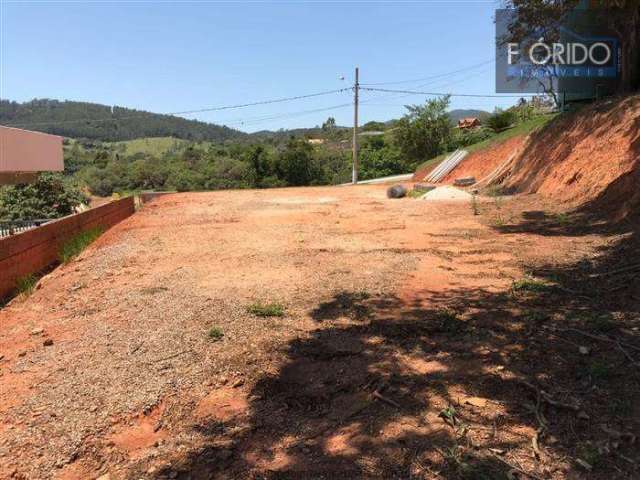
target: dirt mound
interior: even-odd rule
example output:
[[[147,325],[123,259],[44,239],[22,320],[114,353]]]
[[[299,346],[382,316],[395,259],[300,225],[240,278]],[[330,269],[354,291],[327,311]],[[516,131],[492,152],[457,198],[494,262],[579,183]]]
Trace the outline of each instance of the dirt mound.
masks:
[[[640,148],[640,96],[636,95],[621,99],[599,102],[574,113],[560,116],[543,129],[532,134],[531,141],[514,162],[512,173],[504,185],[516,192],[531,193],[540,193],[555,199],[581,204],[595,205],[606,210],[612,218],[626,215],[640,204],[639,182]]]
[[[440,182],[443,183],[452,183],[456,178],[467,177],[475,177],[478,181],[488,175],[504,161],[517,149],[522,145],[526,138],[526,135],[518,135],[503,142],[495,143],[483,149],[473,152],[466,158],[451,172]]]
[[[420,198],[424,200],[437,201],[467,201],[471,200],[472,196],[471,194],[461,189],[449,186],[442,186],[430,191],[426,193],[422,196]]]

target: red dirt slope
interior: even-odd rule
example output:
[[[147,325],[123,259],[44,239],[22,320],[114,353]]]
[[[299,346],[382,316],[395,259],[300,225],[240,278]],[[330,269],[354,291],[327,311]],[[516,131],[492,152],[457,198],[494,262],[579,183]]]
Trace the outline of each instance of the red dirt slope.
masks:
[[[526,135],[519,135],[503,142],[492,144],[486,148],[473,152],[466,158],[451,172],[440,182],[443,183],[452,183],[457,178],[473,176],[478,181],[488,175],[504,161],[517,149],[521,146],[526,138]]]
[[[583,204],[592,202],[601,207],[606,207],[613,217],[627,214],[636,206],[640,205],[640,172],[640,96],[636,95],[621,99],[604,101],[584,108],[572,114],[559,117],[542,130],[532,135],[531,141],[514,163],[511,176],[505,181],[505,186],[524,193],[540,193],[555,199]]]

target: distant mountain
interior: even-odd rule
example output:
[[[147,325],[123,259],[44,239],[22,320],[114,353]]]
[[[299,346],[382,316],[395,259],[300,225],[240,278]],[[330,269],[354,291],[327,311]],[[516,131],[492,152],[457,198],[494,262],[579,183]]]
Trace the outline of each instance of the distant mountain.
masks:
[[[457,124],[458,120],[469,117],[473,117],[477,118],[481,121],[485,120],[488,116],[492,115],[488,112],[483,110],[467,109],[457,109],[455,110],[451,110],[448,114],[450,118],[453,122]]]
[[[0,100],[0,124],[33,130],[74,138],[82,138],[105,141],[120,141],[146,137],[172,137],[186,140],[219,142],[231,139],[247,137],[246,133],[223,126],[183,118],[120,107],[113,107],[93,103],[44,99],[36,99],[23,103]]]

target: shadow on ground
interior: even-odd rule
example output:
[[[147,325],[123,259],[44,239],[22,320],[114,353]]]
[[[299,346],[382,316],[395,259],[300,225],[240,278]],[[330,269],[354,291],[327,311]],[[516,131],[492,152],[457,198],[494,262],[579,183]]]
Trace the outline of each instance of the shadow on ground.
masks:
[[[638,257],[638,222],[628,220],[612,225],[582,211],[560,218],[526,213],[520,222],[495,228],[501,232],[572,236],[598,234],[612,237],[597,259],[570,264],[530,266],[532,277],[513,284],[512,290],[498,294],[481,289],[452,290],[407,304],[395,296],[370,296],[365,292],[340,292],[310,311],[318,329],[284,346],[285,361],[275,374],[262,377],[249,393],[249,416],[224,424],[216,422],[195,426],[208,435],[208,443],[197,451],[172,459],[170,469],[158,472],[159,477],[177,474],[177,478],[432,478],[461,479],[556,478],[638,478],[639,454],[633,437],[640,435],[639,320],[640,293],[639,270],[623,270]]]

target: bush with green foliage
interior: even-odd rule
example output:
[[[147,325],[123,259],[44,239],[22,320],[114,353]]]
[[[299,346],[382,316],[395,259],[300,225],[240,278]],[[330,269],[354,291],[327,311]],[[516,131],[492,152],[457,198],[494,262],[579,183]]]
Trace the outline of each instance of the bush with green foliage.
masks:
[[[397,122],[394,133],[394,140],[401,153],[407,160],[412,169],[424,160],[432,158],[445,151],[450,142],[453,128],[447,112],[450,101],[448,95],[441,98],[428,100],[424,105],[407,105],[408,113]]]
[[[489,127],[496,132],[499,132],[515,124],[518,119],[516,113],[510,109],[506,110],[497,109],[492,115],[487,118],[486,123]]]
[[[7,186],[0,188],[0,218],[7,220],[24,220],[57,218],[71,214],[82,204],[88,203],[88,198],[80,189],[74,181],[59,174],[44,173],[39,175],[36,181],[29,184]]]

